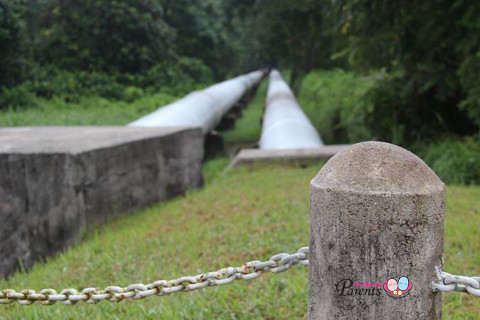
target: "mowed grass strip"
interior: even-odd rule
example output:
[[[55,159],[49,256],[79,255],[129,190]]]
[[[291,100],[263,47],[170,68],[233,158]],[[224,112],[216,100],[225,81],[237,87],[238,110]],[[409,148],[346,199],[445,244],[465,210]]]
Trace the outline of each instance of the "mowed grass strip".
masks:
[[[207,186],[175,200],[115,220],[87,235],[83,243],[43,263],[39,263],[28,273],[18,273],[8,281],[0,281],[0,288],[31,289],[54,288],[58,290],[68,287],[81,288],[92,286],[103,288],[109,285],[125,286],[131,283],[146,283],[160,279],[171,279],[186,275],[193,275],[229,266],[239,266],[248,261],[257,259],[265,260],[277,252],[291,252],[308,243],[309,183],[321,166],[302,168],[291,166],[262,167],[252,171],[242,169],[231,171],[223,175],[218,172],[227,162],[221,159],[207,163],[205,167]],[[227,286],[207,288],[198,291],[161,297],[152,297],[138,301],[129,300],[118,304],[106,302],[91,306],[81,302],[74,306],[64,306],[59,303],[53,306],[36,305],[23,307],[16,304],[0,307],[0,319],[261,319],[305,319],[307,311],[307,268],[298,266],[282,274],[266,274],[254,281],[238,281]],[[446,252],[446,270],[455,273],[474,275],[480,273],[480,234],[479,229],[480,203],[480,187],[448,187],[445,254]],[[478,319],[480,299],[460,293],[449,293],[444,296],[444,319]]]
[[[480,276],[480,187],[476,186],[467,187],[453,186],[447,186],[446,222],[445,229],[445,271],[454,274],[472,276]],[[446,293],[443,297],[443,319],[480,319],[480,298],[471,295],[459,293]]]
[[[21,126],[67,125],[124,125],[152,112],[159,108],[172,102],[180,98],[169,94],[160,93],[150,95],[146,95],[130,103],[123,101],[110,100],[99,97],[86,97],[76,103],[68,103],[59,98],[48,99],[38,98],[35,106],[27,108],[19,109],[0,110],[0,127]]]
[[[227,146],[235,146],[252,148],[260,138],[261,134],[261,117],[262,117],[265,105],[266,95],[268,84],[268,79],[264,77],[253,99],[243,111],[243,116],[236,121],[234,129],[226,131],[222,133]]]

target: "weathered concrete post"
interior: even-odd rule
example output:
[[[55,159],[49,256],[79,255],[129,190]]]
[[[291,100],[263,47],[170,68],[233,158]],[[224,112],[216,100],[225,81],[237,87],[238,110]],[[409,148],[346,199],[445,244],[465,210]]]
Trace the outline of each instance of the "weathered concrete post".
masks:
[[[441,319],[441,296],[431,291],[431,282],[436,279],[435,266],[442,266],[444,227],[445,186],[430,168],[419,158],[410,152],[397,146],[380,142],[366,142],[351,146],[333,157],[311,182],[309,299],[308,304],[309,319]]]

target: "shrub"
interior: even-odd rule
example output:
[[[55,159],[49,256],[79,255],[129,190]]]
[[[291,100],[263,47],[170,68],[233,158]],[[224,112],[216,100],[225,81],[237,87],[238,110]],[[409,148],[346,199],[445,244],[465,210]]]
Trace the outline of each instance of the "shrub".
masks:
[[[50,66],[36,67],[31,72],[28,80],[21,85],[28,91],[40,97],[48,98],[57,97],[69,102],[78,102],[83,96],[99,96],[111,99],[122,99],[125,86],[117,82],[115,77],[104,73],[96,72],[77,71],[73,72],[62,70]]]
[[[140,88],[132,86],[127,86],[129,87],[126,87],[123,93],[123,100],[124,100],[128,102],[132,102],[142,97],[144,94],[143,90]]]
[[[446,184],[480,184],[480,146],[479,141],[471,137],[462,139],[456,138],[448,138],[432,143],[425,147],[418,148],[417,152],[424,160],[437,174]]]
[[[447,184],[480,184],[480,145],[479,138],[452,136],[431,141],[433,137],[441,129],[433,123],[423,123],[420,118],[412,120],[413,116],[420,111],[415,109],[415,104],[409,104],[409,89],[402,86],[401,77],[387,76],[383,73],[378,73],[365,77],[341,70],[317,71],[309,73],[302,83],[299,101],[302,107],[327,144],[342,143],[353,143],[365,140],[381,140],[404,146],[412,150],[422,158],[437,174]],[[413,132],[407,125],[407,121],[416,121],[417,130]]]
[[[180,58],[173,64],[165,65],[158,64],[145,73],[139,74],[131,74],[125,73],[111,74],[93,71],[68,71],[59,69],[53,66],[33,66],[29,73],[28,80],[15,87],[7,88],[0,88],[0,109],[14,108],[30,106],[36,106],[32,102],[36,96],[49,99],[58,98],[66,102],[77,103],[86,97],[96,96],[112,100],[122,100],[130,102],[140,99],[145,93],[152,95],[160,92],[170,95],[181,96],[193,90],[204,87],[213,82],[212,74],[209,68],[198,59]]]
[[[299,102],[307,115],[321,135],[325,143],[349,143],[372,139],[372,135],[371,130],[367,127],[366,122],[373,109],[372,104],[365,98],[368,91],[374,84],[374,77],[364,77],[339,69],[330,71],[315,71],[310,73],[303,79],[300,91]]]
[[[30,106],[32,107],[36,106],[36,99],[35,95],[30,92],[25,86],[20,86],[16,87],[9,88],[3,87],[1,91],[0,100],[0,110],[4,109]]]
[[[199,59],[183,57],[179,57],[175,62],[165,62],[157,64],[146,72],[141,74],[133,75],[127,75],[123,74],[118,76],[118,81],[124,83],[142,88],[150,93],[161,91],[176,95],[183,95],[198,88],[203,87],[207,84],[212,84],[213,78],[211,70]]]

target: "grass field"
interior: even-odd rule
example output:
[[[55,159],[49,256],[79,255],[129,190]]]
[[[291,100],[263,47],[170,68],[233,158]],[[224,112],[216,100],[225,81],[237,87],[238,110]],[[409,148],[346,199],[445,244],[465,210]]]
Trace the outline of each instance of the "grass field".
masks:
[[[124,125],[165,105],[179,98],[162,92],[154,95],[146,95],[132,103],[128,103],[124,101],[113,101],[98,97],[83,98],[79,103],[67,103],[60,99],[54,98],[49,100],[38,98],[36,107],[24,108],[25,109],[0,111],[0,127],[17,126],[67,125]]]
[[[92,232],[87,233],[82,243],[42,263],[38,263],[27,273],[17,273],[8,280],[0,280],[0,288],[31,289],[38,290],[49,287],[59,290],[67,287],[80,288],[93,286],[103,288],[109,285],[125,286],[131,283],[147,283],[160,279],[170,279],[186,275],[193,275],[229,266],[239,266],[250,260],[265,260],[277,252],[293,252],[300,247],[309,244],[308,215],[309,182],[320,169],[321,164],[304,168],[293,166],[259,167],[252,171],[245,169],[223,172],[230,159],[222,158],[209,161],[204,165],[205,187],[178,198],[112,221]],[[126,301],[119,304],[104,302],[94,305],[79,303],[75,306],[64,306],[59,303],[53,306],[35,305],[24,307],[14,304],[0,307],[0,319],[281,319],[305,319],[307,310],[307,269],[299,266],[279,275],[267,274],[254,281],[239,281],[231,285],[162,297],[153,297],[138,301]],[[448,186],[445,244],[445,269],[453,274],[480,275],[480,187]],[[235,130],[225,133],[228,144],[257,141],[260,132],[259,119],[264,100],[265,82],[249,108],[245,110],[245,118],[238,122]],[[479,319],[480,299],[457,293],[444,295],[444,319]]]
[[[261,135],[261,118],[264,110],[268,81],[264,78],[258,89],[257,93],[250,103],[247,108],[243,110],[243,116],[239,119],[237,121],[233,130],[225,131],[223,134],[226,145],[232,148],[245,147],[251,148],[255,146]]]

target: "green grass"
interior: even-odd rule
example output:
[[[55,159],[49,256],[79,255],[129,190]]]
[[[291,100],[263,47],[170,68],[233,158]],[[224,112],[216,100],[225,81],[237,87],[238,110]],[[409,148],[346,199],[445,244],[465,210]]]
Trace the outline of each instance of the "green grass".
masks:
[[[67,103],[63,100],[58,98],[48,99],[37,98],[35,106],[16,110],[12,109],[4,111],[0,111],[0,127],[15,126],[67,125],[124,125],[165,105],[179,98],[162,92],[151,95],[146,95],[132,103],[121,101],[114,101],[99,97],[89,97],[83,98],[79,103]]]
[[[463,275],[480,275],[480,186],[471,187],[449,186],[447,190],[446,220],[445,233],[445,270],[451,273]],[[453,293],[444,295],[443,305],[444,319],[480,319],[480,298],[465,294]]]
[[[17,273],[8,282],[0,280],[0,288],[53,288],[119,285],[192,275],[228,266],[238,266],[252,259],[268,259],[272,254],[284,251],[291,252],[308,243],[308,214],[309,182],[319,169],[319,165],[306,168],[290,166],[261,167],[253,171],[242,169],[219,174],[227,160],[221,159],[208,162],[205,167],[206,187],[175,200],[155,206],[109,223],[96,231],[89,233],[83,243],[43,263],[36,264],[33,270],[25,274]],[[95,305],[78,304],[72,307],[60,305],[23,307],[15,304],[0,307],[1,319],[190,319],[303,319],[307,311],[307,268],[297,267],[281,275],[268,274],[253,282],[241,281],[225,287],[208,288],[200,291],[112,304],[105,302]],[[454,273],[471,275],[480,274],[480,202],[480,187],[448,187],[445,246],[446,270]],[[457,293],[445,294],[444,319],[474,319],[478,317],[480,299]]]
[[[265,103],[268,81],[264,78],[255,96],[249,104],[247,108],[243,110],[243,116],[237,120],[234,129],[223,132],[224,140],[227,146],[253,147],[260,138],[261,132],[261,119]]]

